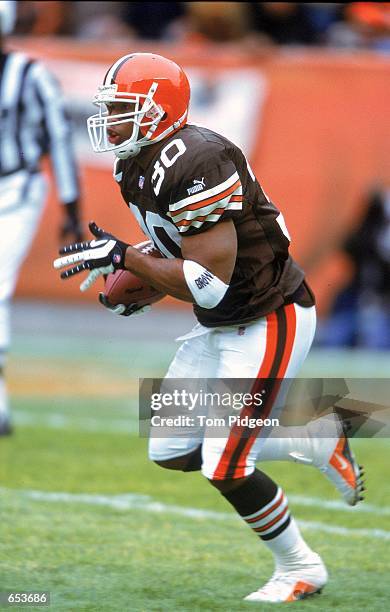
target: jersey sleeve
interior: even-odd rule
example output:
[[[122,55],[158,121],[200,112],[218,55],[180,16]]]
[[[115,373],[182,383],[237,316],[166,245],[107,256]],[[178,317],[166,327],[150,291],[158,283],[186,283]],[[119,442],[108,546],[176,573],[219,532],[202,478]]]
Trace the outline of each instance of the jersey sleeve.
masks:
[[[171,219],[180,233],[184,235],[193,235],[205,231],[219,221],[239,215],[242,210],[242,184],[233,160],[219,159],[217,155],[213,157],[209,156],[204,162],[196,164],[185,171],[172,192],[167,214]]]
[[[58,191],[61,201],[65,204],[78,199],[80,195],[79,188],[79,180],[74,149],[71,134],[71,123],[66,110],[63,94],[56,79],[42,63],[36,61],[29,72],[30,81],[42,116],[42,122],[48,141],[47,145],[52,161]]]

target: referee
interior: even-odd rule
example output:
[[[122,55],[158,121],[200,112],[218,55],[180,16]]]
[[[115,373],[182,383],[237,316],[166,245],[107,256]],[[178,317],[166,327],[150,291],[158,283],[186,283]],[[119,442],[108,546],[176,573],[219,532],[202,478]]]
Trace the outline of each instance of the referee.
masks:
[[[62,95],[57,82],[42,64],[18,52],[7,52],[4,48],[4,38],[13,31],[16,14],[16,2],[0,0],[0,226],[1,230],[0,251],[0,436],[12,433],[4,374],[5,359],[10,340],[10,306],[20,267],[36,232],[46,198],[46,183],[39,164],[43,156],[50,154],[56,180],[57,190],[64,214],[61,230],[61,239],[67,235],[77,241],[82,239],[79,217],[79,185],[74,155],[71,144],[69,120],[65,113]]]

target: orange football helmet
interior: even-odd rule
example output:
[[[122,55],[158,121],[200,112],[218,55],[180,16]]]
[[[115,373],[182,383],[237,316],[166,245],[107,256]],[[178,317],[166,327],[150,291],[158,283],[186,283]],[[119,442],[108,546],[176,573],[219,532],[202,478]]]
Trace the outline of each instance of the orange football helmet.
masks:
[[[105,76],[103,85],[99,87],[93,101],[100,108],[100,112],[88,118],[87,125],[90,139],[95,152],[114,151],[117,157],[124,159],[138,154],[142,147],[158,142],[186,125],[190,95],[190,86],[186,75],[180,66],[165,57],[149,53],[133,53],[120,58],[110,67]],[[107,128],[124,123],[133,123],[132,135],[126,141],[116,145],[109,142]],[[131,112],[109,115],[105,105],[119,102],[132,104]]]

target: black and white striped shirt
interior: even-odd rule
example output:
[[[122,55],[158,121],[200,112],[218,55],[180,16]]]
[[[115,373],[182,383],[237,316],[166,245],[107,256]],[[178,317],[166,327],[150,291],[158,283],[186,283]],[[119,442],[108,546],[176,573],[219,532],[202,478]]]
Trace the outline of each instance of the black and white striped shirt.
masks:
[[[79,187],[75,161],[71,140],[71,132],[70,123],[65,110],[63,96],[55,79],[42,63],[31,59],[19,52],[0,53],[0,178],[23,169],[33,172],[39,171],[42,157],[46,154],[50,154],[53,166],[59,197],[64,204],[79,199]]]

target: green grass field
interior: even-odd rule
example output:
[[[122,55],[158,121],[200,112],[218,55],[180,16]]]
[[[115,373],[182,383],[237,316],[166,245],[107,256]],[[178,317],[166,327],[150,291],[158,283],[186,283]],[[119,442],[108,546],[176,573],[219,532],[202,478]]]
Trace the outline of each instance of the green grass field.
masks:
[[[16,428],[14,436],[0,440],[0,590],[50,590],[53,610],[151,611],[240,610],[259,609],[258,605],[242,602],[243,597],[266,581],[273,571],[272,557],[246,526],[242,525],[223,498],[197,473],[184,474],[162,470],[147,460],[146,440],[138,438],[137,407],[138,376],[162,376],[175,348],[173,330],[152,340],[149,336],[146,316],[134,340],[104,331],[103,335],[92,334],[87,324],[83,334],[68,329],[35,333],[25,325],[15,336],[8,369]],[[390,488],[388,481],[389,444],[387,440],[356,440],[354,447],[366,469],[368,488],[365,505],[351,510],[343,505],[329,483],[315,469],[284,463],[262,464],[262,468],[284,486],[295,514],[310,545],[321,554],[329,569],[330,580],[322,595],[293,605],[306,610],[386,610],[389,602]],[[328,359],[340,376],[341,356],[337,366],[331,356],[313,354],[306,371],[313,372]],[[382,354],[375,365],[385,373],[390,359]],[[277,604],[260,609],[280,609]],[[362,360],[356,360],[357,371]],[[351,370],[351,358],[346,363]]]

